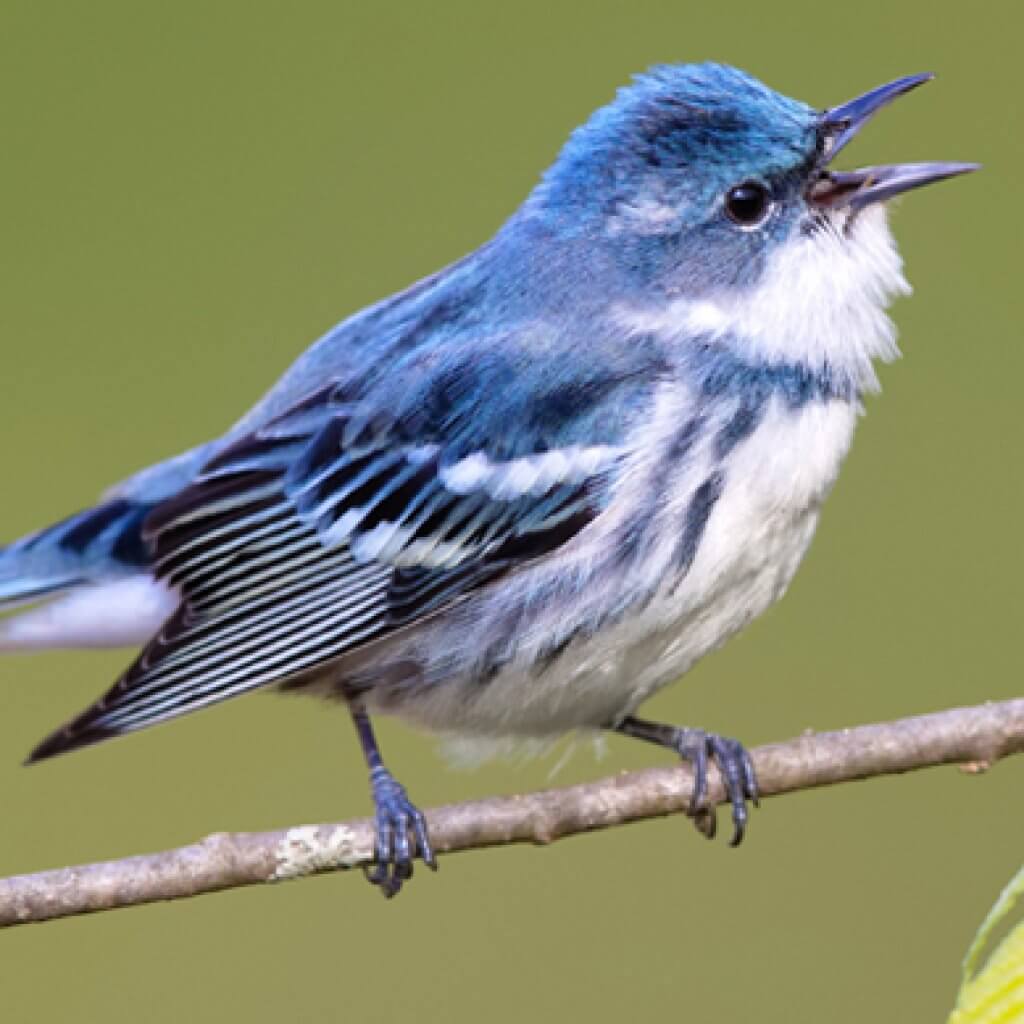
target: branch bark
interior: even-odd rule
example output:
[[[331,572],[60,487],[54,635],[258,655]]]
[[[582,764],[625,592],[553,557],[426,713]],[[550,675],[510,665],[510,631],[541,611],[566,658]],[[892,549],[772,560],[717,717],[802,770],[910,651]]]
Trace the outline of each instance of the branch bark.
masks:
[[[194,844],[158,853],[0,879],[0,927],[185,897],[247,885],[280,881],[373,863],[373,827],[369,818],[338,824],[310,825],[263,833],[214,834]],[[970,771],[983,771],[1003,757],[1024,751],[1024,699],[1015,699],[827,733],[807,734],[787,742],[765,746],[751,752],[764,796],[957,762]],[[588,784],[440,807],[426,814],[435,851],[440,854],[514,843],[547,844],[566,836],[682,812],[689,806],[693,777],[687,766],[674,766],[620,774]],[[709,796],[714,805],[726,799],[719,775],[712,769]]]

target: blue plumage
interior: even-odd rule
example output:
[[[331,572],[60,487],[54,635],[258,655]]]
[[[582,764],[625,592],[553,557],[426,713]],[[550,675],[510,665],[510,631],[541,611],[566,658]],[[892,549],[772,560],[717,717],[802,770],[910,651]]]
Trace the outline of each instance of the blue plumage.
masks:
[[[136,637],[144,649],[111,691],[32,752],[37,761],[270,684],[325,694],[348,703],[371,770],[378,822],[378,869],[371,879],[392,896],[412,872],[408,828],[424,861],[433,862],[421,816],[380,762],[367,714],[391,711],[430,728],[494,737],[555,735],[571,729],[609,729],[671,747],[703,773],[711,757],[726,775],[738,842],[757,786],[748,757],[735,740],[643,722],[632,713],[648,695],[678,676],[780,596],[800,561],[852,434],[862,393],[875,385],[872,363],[896,351],[885,305],[906,287],[879,199],[971,168],[963,164],[898,165],[837,174],[829,162],[877,108],[926,79],[904,79],[823,113],[785,98],[736,69],[709,64],[652,69],[577,130],[532,194],[488,244],[437,274],[350,318],[321,338],[226,436],[137,475],[111,492],[105,503],[0,552],[0,602],[34,600],[67,591],[57,602],[0,624],[0,648]]]
[[[153,504],[116,498],[108,502],[82,512],[0,550],[0,606],[19,604],[76,586],[140,573],[150,562],[148,550],[142,538],[142,525]]]

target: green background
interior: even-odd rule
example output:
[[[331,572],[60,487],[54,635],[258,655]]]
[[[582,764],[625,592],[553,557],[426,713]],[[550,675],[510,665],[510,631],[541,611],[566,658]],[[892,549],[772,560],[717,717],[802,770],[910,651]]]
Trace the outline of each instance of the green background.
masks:
[[[633,72],[655,62],[714,58],[743,66],[781,90],[824,107],[901,74],[933,69],[940,79],[880,117],[847,160],[981,160],[984,173],[912,196],[893,215],[916,295],[894,309],[906,358],[883,372],[884,397],[873,399],[809,557],[785,601],[646,709],[655,717],[721,729],[750,743],[1019,694],[1020,589],[1021,155],[1020,6],[1007,3],[940,9],[935,4],[445,3],[4,3],[0,9],[0,139],[1,537],[12,538],[89,502],[106,483],[223,430],[313,338],[340,318],[479,245],[520,201],[570,130]],[[661,821],[536,849],[497,850],[451,858],[388,905],[357,876],[337,876],[14,930],[0,937],[0,995],[5,1020],[90,1021],[552,1020],[693,1019],[780,1021],[941,1020],[952,1002],[961,954],[995,894],[1023,859],[1019,762],[975,778],[949,769],[776,799],[758,811],[742,850],[705,842],[682,820]],[[258,695],[28,771],[18,762],[39,738],[106,688],[128,653],[11,656],[0,662],[0,875],[154,850],[219,830],[272,828],[366,813],[365,772],[344,714],[313,702]],[[423,805],[546,785],[558,757],[455,771],[431,738],[387,722],[379,730],[392,766]],[[668,759],[641,745],[612,740],[602,761],[582,747],[555,778],[564,783]]]

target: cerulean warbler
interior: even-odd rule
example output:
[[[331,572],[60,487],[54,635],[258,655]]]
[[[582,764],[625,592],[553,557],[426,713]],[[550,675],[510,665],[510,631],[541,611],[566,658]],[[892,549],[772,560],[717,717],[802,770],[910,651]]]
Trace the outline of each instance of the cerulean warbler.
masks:
[[[416,857],[435,863],[423,817],[381,762],[368,715],[382,711],[446,733],[499,738],[550,737],[574,730],[611,730],[667,746],[694,764],[694,808],[704,805],[709,758],[722,770],[739,843],[757,786],[750,758],[736,740],[638,719],[637,707],[781,597],[805,552],[854,430],[864,394],[878,387],[873,364],[898,352],[885,306],[907,288],[882,201],[918,186],[972,170],[972,165],[931,162],[835,171],[831,162],[877,109],[931,77],[906,77],[823,112],[782,96],[734,68],[708,64],[654,68],[576,130],[544,178],[493,239],[461,261],[340,323],[312,346],[225,436],[129,478],[95,506],[0,552],[0,603],[47,602],[0,624],[0,649],[145,644],[113,689],[34,749],[33,762],[168,719],[259,687],[300,688],[344,701],[352,714],[370,771],[377,821],[377,863],[369,877],[389,896],[399,891]]]

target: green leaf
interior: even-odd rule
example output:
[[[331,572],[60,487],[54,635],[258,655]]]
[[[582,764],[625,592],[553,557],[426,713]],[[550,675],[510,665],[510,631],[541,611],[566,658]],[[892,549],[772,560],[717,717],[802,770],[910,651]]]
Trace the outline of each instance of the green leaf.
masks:
[[[955,1008],[949,1018],[949,1024],[1007,1024],[1024,1019],[1024,921],[1019,922],[990,954],[980,972],[976,972],[983,949],[993,930],[1011,911],[1024,891],[1024,866],[1002,892],[983,922],[965,956],[962,967],[962,979]]]

